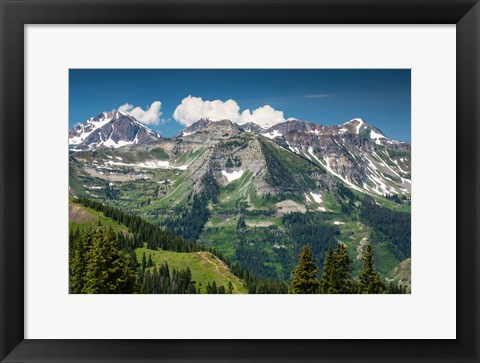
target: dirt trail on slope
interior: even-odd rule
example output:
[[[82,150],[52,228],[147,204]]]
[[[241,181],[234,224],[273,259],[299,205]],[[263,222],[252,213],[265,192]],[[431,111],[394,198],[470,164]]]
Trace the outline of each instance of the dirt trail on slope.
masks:
[[[361,240],[360,243],[357,248],[357,259],[359,260],[363,259],[363,250],[366,245],[368,240],[368,236],[364,236]]]
[[[231,281],[227,276],[226,272],[230,272],[228,267],[225,263],[215,256],[207,252],[203,251],[200,252],[197,252],[198,254],[202,259],[215,266],[216,271],[226,279],[232,282],[233,288],[233,290],[237,292],[239,294],[241,293],[238,288],[234,281]],[[208,256],[210,256],[214,259],[215,259],[217,263],[211,260]],[[221,270],[219,265],[220,265],[224,268]]]

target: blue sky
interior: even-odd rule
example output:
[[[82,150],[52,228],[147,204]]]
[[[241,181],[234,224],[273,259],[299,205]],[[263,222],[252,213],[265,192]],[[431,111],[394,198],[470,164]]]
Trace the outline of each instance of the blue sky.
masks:
[[[358,117],[379,128],[389,137],[402,141],[411,141],[411,85],[410,70],[351,70],[313,69],[253,70],[165,69],[118,69],[114,70],[100,69],[70,69],[69,88],[69,123],[70,127],[101,112],[122,108],[168,138],[195,121],[199,115],[222,118],[237,118],[237,122],[257,120],[267,126],[272,122],[278,122],[290,118],[305,120],[324,125],[337,125]]]

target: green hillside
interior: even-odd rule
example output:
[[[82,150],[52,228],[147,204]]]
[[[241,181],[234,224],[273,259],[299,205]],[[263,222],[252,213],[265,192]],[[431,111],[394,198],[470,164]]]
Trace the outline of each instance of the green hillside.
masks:
[[[73,202],[69,202],[69,225],[70,229],[78,229],[82,230],[89,229],[93,227],[101,226],[106,227],[112,227],[115,232],[118,233],[121,231],[125,234],[129,233],[127,227],[126,227],[107,217],[102,213]]]
[[[201,293],[206,293],[206,287],[208,283],[212,284],[214,280],[219,288],[222,284],[226,289],[230,281],[233,286],[233,293],[247,293],[247,290],[240,279],[231,273],[227,265],[209,252],[201,251],[203,252],[182,253],[159,250],[153,251],[146,248],[137,248],[136,253],[138,262],[141,263],[143,254],[147,257],[152,256],[153,263],[157,266],[167,262],[170,269],[184,269],[189,267],[191,271],[193,280],[196,281],[197,288],[200,288]]]
[[[206,293],[207,284],[213,284],[214,281],[218,287],[222,285],[227,289],[230,282],[233,286],[232,293],[240,294],[248,292],[242,280],[233,274],[225,263],[209,252],[204,251],[187,253],[159,250],[151,250],[145,247],[135,249],[136,255],[139,263],[141,263],[144,252],[147,257],[151,256],[155,266],[160,267],[161,264],[167,262],[171,271],[174,269],[181,270],[188,268],[191,270],[192,277],[201,293]],[[70,230],[85,230],[102,226],[107,228],[111,227],[117,234],[121,232],[125,235],[130,235],[128,228],[105,216],[103,213],[76,203],[70,201],[69,206],[69,224]]]

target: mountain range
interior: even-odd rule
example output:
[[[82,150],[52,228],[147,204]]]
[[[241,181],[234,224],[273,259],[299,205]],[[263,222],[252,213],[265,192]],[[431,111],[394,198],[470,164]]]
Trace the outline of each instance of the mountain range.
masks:
[[[243,172],[244,168],[255,173],[258,183],[267,171],[267,166],[258,164],[259,160],[265,159],[264,155],[258,154],[266,139],[324,170],[332,177],[340,180],[347,186],[362,193],[382,195],[396,194],[401,195],[409,195],[411,190],[410,171],[410,144],[390,139],[380,130],[360,119],[354,119],[338,126],[325,126],[298,120],[290,120],[267,129],[252,123],[239,125],[228,120],[214,121],[207,118],[201,119],[170,139],[165,139],[127,114],[117,111],[102,113],[69,130],[69,146],[72,151],[105,150],[132,145],[137,145],[141,148],[148,145],[159,145],[176,153],[181,149],[190,150],[207,146],[222,146],[225,140],[234,140],[250,147],[233,148],[229,154],[214,148],[210,149],[211,158],[221,163],[216,166],[211,163],[207,166],[217,173]],[[234,166],[225,171],[220,167],[230,156],[243,159],[243,168]],[[195,168],[195,164],[190,167]]]
[[[409,214],[411,189],[411,144],[390,139],[379,129],[357,117],[339,126],[324,126],[301,120],[289,120],[266,129],[256,124],[237,124],[229,120],[200,119],[173,137],[164,138],[127,114],[116,111],[102,113],[69,130],[70,168],[70,195],[97,199],[170,228],[185,238],[216,248],[261,276],[288,279],[302,235],[297,235],[290,218],[295,215],[302,220],[310,236],[316,225],[328,223],[338,234],[334,241],[346,243],[356,260],[356,268],[360,269],[363,247],[369,242],[376,253],[380,272],[385,278],[409,284],[409,241],[398,241],[393,233],[377,226],[378,222],[365,214],[365,203],[371,202],[389,216],[389,212]],[[324,239],[314,251],[318,259],[323,258],[330,239]]]

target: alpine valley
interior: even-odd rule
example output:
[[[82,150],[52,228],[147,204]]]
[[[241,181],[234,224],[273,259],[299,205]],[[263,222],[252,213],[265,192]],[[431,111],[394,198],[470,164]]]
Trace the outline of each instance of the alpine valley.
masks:
[[[410,292],[411,221],[410,214],[411,180],[411,144],[390,139],[379,129],[363,120],[356,118],[338,126],[325,126],[305,121],[290,119],[267,129],[253,123],[238,124],[228,120],[201,119],[171,138],[164,138],[126,113],[113,111],[101,113],[69,131],[69,158],[70,230],[76,230],[88,224],[110,225],[127,239],[142,220],[173,239],[177,238],[188,244],[188,249],[167,248],[159,242],[149,242],[148,237],[134,238],[134,251],[139,264],[151,258],[150,269],[165,262],[179,270],[189,266],[199,292],[208,292],[214,282],[236,293],[253,292],[248,280],[253,276],[260,281],[276,281],[288,285],[302,249],[308,244],[317,266],[320,280],[329,246],[334,249],[339,243],[345,245],[352,262],[352,276],[357,277],[363,269],[366,247],[371,246],[376,270],[385,285],[401,286]],[[129,216],[138,222],[132,222],[121,216]]]

